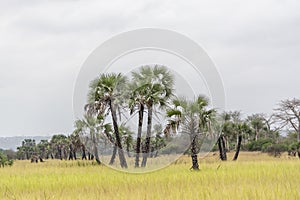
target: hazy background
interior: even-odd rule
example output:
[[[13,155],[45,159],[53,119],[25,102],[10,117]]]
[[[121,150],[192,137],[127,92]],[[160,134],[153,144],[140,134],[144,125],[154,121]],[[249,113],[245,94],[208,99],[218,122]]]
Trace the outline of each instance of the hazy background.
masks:
[[[60,132],[71,133],[73,125],[72,97],[74,84],[81,65],[87,57],[97,46],[114,35],[129,30],[146,27],[150,27],[170,29],[186,35],[200,44],[214,61],[223,79],[227,97],[227,110],[242,110],[244,114],[260,112],[270,113],[279,100],[292,97],[299,97],[300,73],[300,11],[300,2],[296,0],[288,0],[284,1],[276,0],[228,1],[200,0],[178,1],[167,1],[153,0],[133,1],[65,0],[45,1],[41,0],[0,1],[0,136],[29,135],[49,135]]]

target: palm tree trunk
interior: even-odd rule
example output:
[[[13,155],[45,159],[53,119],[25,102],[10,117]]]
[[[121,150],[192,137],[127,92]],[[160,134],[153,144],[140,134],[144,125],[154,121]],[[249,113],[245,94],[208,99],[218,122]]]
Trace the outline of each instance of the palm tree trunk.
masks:
[[[223,156],[224,160],[227,160],[227,156],[225,146],[225,141],[223,136],[221,137],[223,152]]]
[[[222,135],[221,135],[218,140],[218,146],[220,155],[220,159],[223,161],[227,160],[227,157],[225,147],[225,143]]]
[[[152,120],[153,110],[153,106],[151,102],[150,105],[148,107],[148,113],[147,126],[147,130],[145,146],[145,153],[143,154],[143,158],[141,166],[144,167],[145,167],[147,162],[147,158],[149,157],[150,146],[151,136]]]
[[[130,159],[131,156],[130,151],[130,147],[128,142],[126,146],[127,155]]]
[[[94,151],[93,156],[94,156],[97,163],[100,164],[101,164],[101,163],[98,152],[97,144],[96,139],[96,135],[94,131],[91,132],[92,136],[93,148]]]
[[[237,146],[236,151],[234,156],[233,161],[236,161],[238,157],[240,150],[242,139],[242,135],[239,135],[238,138]]]
[[[117,145],[115,144],[114,146],[112,155],[110,160],[109,165],[113,165],[115,161],[116,154],[117,150]]]
[[[73,149],[72,145],[69,145],[69,160],[73,160]]]
[[[98,149],[96,145],[94,147],[94,153],[95,159],[97,163],[97,164],[101,164],[100,157],[99,159]]]
[[[199,168],[199,167],[197,155],[197,146],[196,142],[197,140],[197,136],[194,134],[192,134],[191,139],[191,152],[192,164],[192,168],[193,170],[197,170],[198,172]]]
[[[86,146],[82,145],[82,160],[85,160],[83,159],[87,160],[85,147]]]
[[[110,99],[109,104],[110,108],[112,117],[113,124],[116,141],[116,145],[117,143],[119,157],[120,163],[122,168],[126,168],[128,167],[127,164],[126,159],[124,155],[124,152],[122,147],[121,140],[119,133],[118,125],[117,123],[116,110],[115,112],[114,108],[112,104],[112,102]]]
[[[76,149],[74,147],[73,152],[74,161],[75,160],[77,160],[76,153]]]
[[[299,120],[298,131],[298,139],[297,137],[299,143],[300,141],[300,122]],[[299,114],[300,114],[300,113],[299,112]]]
[[[136,148],[135,163],[135,167],[139,167],[139,160],[141,148],[141,141],[142,129],[143,121],[144,105],[142,104],[140,104],[139,114],[138,129],[137,139],[136,144]]]

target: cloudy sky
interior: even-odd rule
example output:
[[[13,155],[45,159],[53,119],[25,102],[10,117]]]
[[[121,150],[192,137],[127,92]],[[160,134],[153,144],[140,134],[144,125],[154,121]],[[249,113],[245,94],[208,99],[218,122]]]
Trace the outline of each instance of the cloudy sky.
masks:
[[[223,79],[227,100],[227,110],[242,110],[244,114],[262,112],[271,113],[277,102],[285,98],[300,97],[300,2],[296,0],[263,0],[241,1],[237,0],[221,1],[210,0],[204,1],[195,0],[177,1],[145,0],[141,1],[115,0],[108,1],[90,0],[54,0],[50,1],[38,0],[0,1],[0,136],[27,135],[50,135],[54,133],[63,132],[67,133],[72,131],[73,123],[72,98],[75,81],[81,66],[90,53],[103,42],[116,34],[134,29],[148,27],[170,29],[186,35],[201,45],[214,61]]]

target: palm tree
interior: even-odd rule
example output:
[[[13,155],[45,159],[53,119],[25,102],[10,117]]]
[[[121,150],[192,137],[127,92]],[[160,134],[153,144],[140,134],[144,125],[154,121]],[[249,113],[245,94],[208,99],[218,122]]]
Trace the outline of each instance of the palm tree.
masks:
[[[104,127],[108,127],[102,122],[104,122],[103,119],[99,118],[96,118],[91,116],[85,115],[83,120],[76,120],[75,125],[77,128],[81,130],[79,133],[81,136],[84,144],[85,141],[88,145],[90,141],[91,142],[92,150],[91,148],[92,154],[92,156],[95,157],[97,163],[100,164],[101,164],[98,151],[98,145],[100,138],[101,135],[106,131]]]
[[[147,66],[143,66],[136,72],[132,73],[133,80],[137,86],[134,92],[139,95],[138,101],[140,106],[139,113],[140,113],[139,120],[139,129],[141,130],[140,120],[142,119],[141,114],[142,116],[142,110],[146,107],[148,112],[147,121],[147,129],[145,143],[145,153],[143,154],[143,158],[141,166],[145,168],[147,161],[148,156],[149,158],[151,135],[152,123],[153,113],[153,109],[157,106],[163,107],[167,105],[168,100],[172,97],[173,91],[174,79],[171,73],[167,69],[166,67],[158,65],[153,66],[155,67]],[[138,137],[140,136],[141,132],[139,132]],[[137,147],[137,152],[140,151]]]
[[[111,115],[115,137],[115,144],[117,144],[120,163],[122,168],[127,168],[127,163],[124,154],[121,141],[118,124],[117,119],[117,109],[120,114],[120,104],[122,104],[122,95],[124,91],[126,86],[127,80],[124,76],[120,74],[111,73],[109,74],[102,74],[97,78],[91,82],[90,87],[89,95],[88,96],[89,104],[97,103],[102,105],[106,108],[108,108],[108,111]],[[107,113],[103,116],[105,116],[109,113]]]
[[[199,141],[200,137],[204,138],[208,134],[204,133],[206,132],[210,133],[212,119],[215,113],[215,109],[207,109],[208,104],[208,100],[203,96],[199,96],[195,101],[189,101],[183,98],[180,98],[173,100],[173,108],[167,110],[167,116],[171,118],[170,121],[173,121],[173,124],[177,124],[177,129],[181,129],[180,133],[181,132],[189,135],[190,139],[191,148],[192,168],[194,170],[199,170],[198,158],[197,155],[199,151]],[[175,117],[175,122],[173,118]]]
[[[86,154],[86,148],[83,142],[80,138],[80,134],[81,135],[85,134],[83,133],[84,129],[84,123],[80,120],[76,120],[74,124],[75,129],[72,134],[72,137],[75,138],[79,138],[79,140],[77,142],[78,148],[81,148],[82,154],[82,160],[87,159]]]
[[[138,111],[138,130],[136,142],[135,167],[139,167],[139,161],[141,149],[141,144],[142,130],[144,114],[145,106],[145,94],[146,92],[145,85],[141,84],[142,81],[139,78],[141,77],[135,72],[132,73],[133,77],[133,82],[129,84],[129,88],[132,92],[130,96],[128,106],[129,104],[130,111],[130,115],[134,115],[133,114],[136,108]]]
[[[53,135],[50,141],[52,148],[55,152],[55,158],[57,158],[61,160],[67,157],[66,152],[66,148],[68,148],[68,141],[67,136],[66,136],[62,134],[56,134],[58,135]]]
[[[241,146],[242,139],[242,135],[250,129],[246,123],[245,122],[243,123],[238,123],[236,126],[237,136],[237,140],[236,151],[234,156],[233,161],[236,161],[238,158]]]

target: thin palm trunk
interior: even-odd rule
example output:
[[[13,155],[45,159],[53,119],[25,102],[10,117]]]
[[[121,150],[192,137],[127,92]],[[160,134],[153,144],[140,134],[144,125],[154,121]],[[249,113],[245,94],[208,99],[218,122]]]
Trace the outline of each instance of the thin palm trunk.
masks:
[[[94,148],[94,153],[95,159],[98,164],[101,164],[100,157],[99,159],[98,149],[96,145]]]
[[[119,133],[118,125],[117,123],[116,110],[115,112],[114,108],[112,104],[112,102],[110,99],[109,104],[110,108],[112,117],[113,124],[115,136],[116,142],[118,149],[119,158],[120,162],[122,168],[126,168],[128,167],[127,164],[122,147],[121,140]]]
[[[94,132],[92,132],[93,145],[94,153],[93,154],[97,163],[100,164],[101,164],[101,163],[98,152],[97,144],[96,140],[96,136]]]
[[[223,157],[225,161],[227,160],[227,156],[225,146],[225,141],[223,136],[221,137],[223,152]]]
[[[70,145],[69,149],[70,148],[69,152],[69,156],[68,160],[73,160],[73,149],[71,145]]]
[[[82,160],[85,160],[83,159],[87,160],[85,147],[86,146],[82,145]]]
[[[238,157],[240,150],[242,139],[242,135],[239,135],[238,138],[237,146],[236,151],[234,156],[233,161],[236,161]]]
[[[139,162],[141,147],[141,141],[142,129],[143,121],[144,105],[142,104],[140,104],[139,114],[138,127],[138,131],[136,145],[136,150],[135,163],[135,167],[139,167]]]
[[[143,158],[141,166],[144,167],[145,167],[147,163],[147,159],[149,156],[150,146],[151,136],[152,120],[153,111],[153,107],[152,102],[148,107],[148,113],[147,126],[147,130],[145,146],[145,153],[143,154]]]
[[[112,155],[110,160],[109,165],[113,165],[115,161],[117,150],[117,145],[115,144],[114,146]]]

